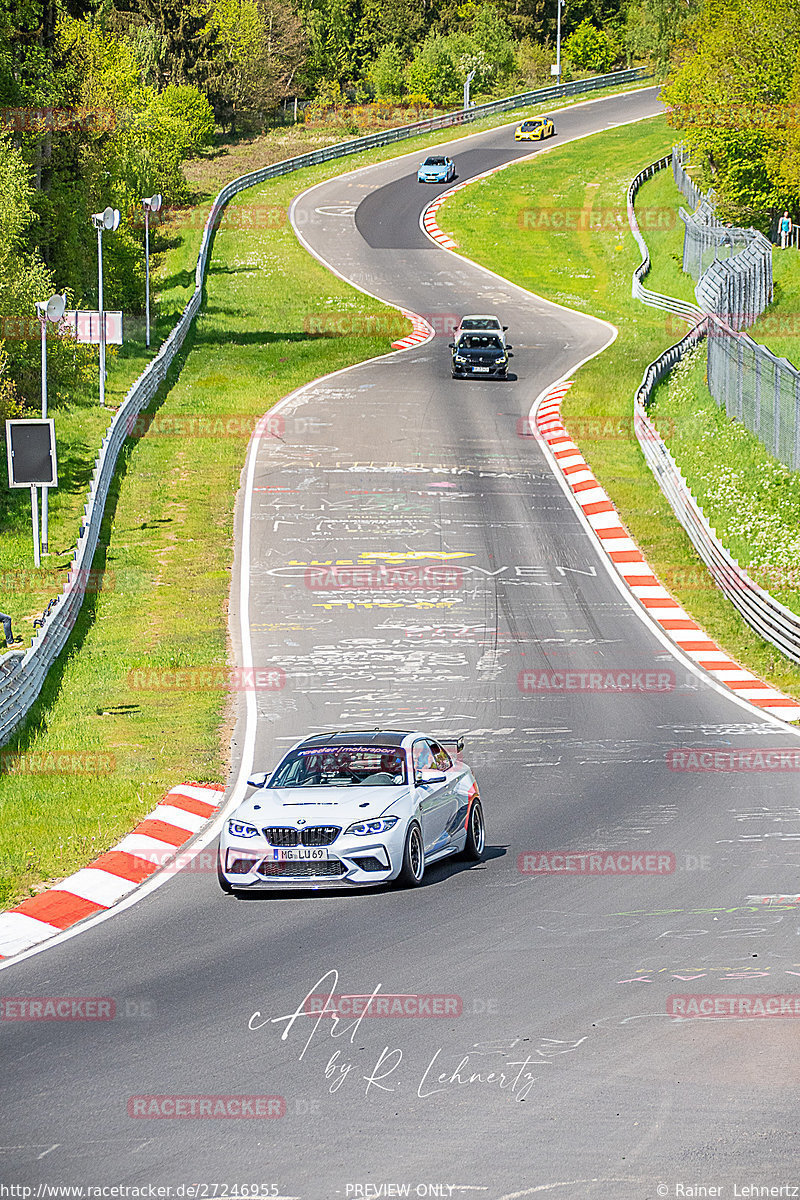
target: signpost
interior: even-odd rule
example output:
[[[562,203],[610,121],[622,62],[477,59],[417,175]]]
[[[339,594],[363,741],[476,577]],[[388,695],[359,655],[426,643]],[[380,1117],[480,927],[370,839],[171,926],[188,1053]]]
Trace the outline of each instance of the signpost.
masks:
[[[40,567],[40,553],[37,487],[48,488],[58,486],[54,423],[52,419],[15,419],[6,421],[6,440],[9,488],[30,488],[33,536],[34,562],[36,567]]]
[[[47,301],[36,301],[36,307],[41,321],[41,416],[43,420],[47,418],[47,357],[46,346],[47,322],[60,323],[65,311],[66,295],[56,294]],[[42,490],[42,553],[49,553],[49,496],[48,489],[45,485]]]
[[[158,212],[162,204],[162,194],[155,194],[151,197],[142,199],[145,216],[146,247],[146,347],[150,348],[150,291],[149,216],[151,212]]]
[[[121,213],[117,210],[107,207],[103,212],[92,214],[92,221],[98,235],[98,304],[100,316],[100,336],[99,340],[100,352],[99,376],[100,404],[104,407],[105,399],[105,350],[106,346],[105,335],[105,323],[103,319],[103,275],[102,252],[102,234],[104,230],[113,231],[119,227]]]

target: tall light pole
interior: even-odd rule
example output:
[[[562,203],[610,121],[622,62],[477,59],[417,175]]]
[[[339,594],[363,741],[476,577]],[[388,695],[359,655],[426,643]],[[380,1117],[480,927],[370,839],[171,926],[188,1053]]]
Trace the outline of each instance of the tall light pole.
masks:
[[[150,281],[149,276],[150,272],[149,263],[149,215],[159,211],[162,204],[162,194],[156,194],[151,197],[142,199],[145,215],[146,247],[146,347],[150,348]]]
[[[41,413],[42,419],[47,418],[47,362],[46,343],[47,321],[58,323],[63,316],[66,306],[66,295],[60,294],[55,294],[46,301],[36,301],[36,307],[41,325]],[[42,486],[42,553],[48,554],[48,503],[49,491],[48,487]]]
[[[561,11],[565,4],[565,0],[557,0],[557,42],[556,71],[557,85],[561,84]]]
[[[99,331],[100,357],[99,377],[100,389],[100,404],[104,407],[105,395],[105,351],[106,347],[103,296],[102,235],[104,230],[112,231],[116,230],[120,222],[120,211],[108,207],[101,213],[92,214],[92,222],[98,233],[98,277],[99,299],[98,303],[100,327]]]

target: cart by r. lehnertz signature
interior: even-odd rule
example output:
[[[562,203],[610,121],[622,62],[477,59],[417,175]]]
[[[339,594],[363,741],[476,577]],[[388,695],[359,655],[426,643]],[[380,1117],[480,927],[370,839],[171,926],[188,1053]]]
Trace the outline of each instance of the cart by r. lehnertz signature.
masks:
[[[378,983],[368,995],[344,998],[359,1001],[356,1017],[349,1019],[355,1009],[351,1002],[348,1019],[340,1015],[339,972],[331,968],[305,994],[291,1013],[271,1017],[258,1010],[249,1017],[248,1029],[255,1032],[281,1026],[280,1040],[300,1047],[297,1059],[309,1061],[320,1050],[319,1065],[330,1094],[362,1087],[365,1095],[398,1092],[410,1081],[421,1101],[465,1088],[484,1087],[505,1092],[516,1101],[524,1101],[539,1078],[560,1055],[574,1053],[586,1040],[586,1036],[570,1040],[550,1038],[512,1039],[510,1043],[497,1038],[473,1043],[467,1052],[448,1050],[442,1044],[418,1063],[402,1046],[376,1045],[370,1068],[364,1073],[364,1064],[347,1057],[357,1035],[364,1039],[364,1020],[387,1012],[385,1001],[389,996]],[[437,1016],[451,1017],[457,1014],[446,1006],[455,997],[436,997],[443,1010]],[[333,1050],[329,1039],[344,1039],[341,1046]],[[503,1065],[494,1066],[499,1055]]]

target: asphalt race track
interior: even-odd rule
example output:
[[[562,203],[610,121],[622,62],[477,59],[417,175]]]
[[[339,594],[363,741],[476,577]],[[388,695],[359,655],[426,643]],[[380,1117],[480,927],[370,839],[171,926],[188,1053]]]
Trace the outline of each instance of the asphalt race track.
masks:
[[[208,855],[126,911],[0,972],[3,997],[109,997],[117,1008],[113,1021],[3,1021],[0,1177],[5,1184],[39,1184],[201,1186],[177,1196],[292,1196],[302,1200],[399,1195],[497,1199],[540,1194],[622,1200],[693,1194],[687,1187],[774,1186],[797,1183],[798,1024],[790,1019],[674,1019],[670,995],[782,995],[800,991],[797,909],[748,903],[748,897],[799,892],[800,809],[793,771],[688,773],[668,769],[667,754],[679,746],[797,749],[797,735],[720,691],[670,650],[611,578],[534,438],[519,435],[535,397],[610,339],[609,327],[545,303],[432,246],[418,229],[421,209],[440,190],[415,183],[418,156],[405,157],[321,184],[296,201],[292,220],[315,254],[367,291],[440,322],[446,315],[496,310],[509,328],[515,378],[505,382],[451,380],[446,336],[320,381],[283,404],[281,437],[260,440],[239,502],[239,547],[231,632],[239,652],[286,672],[286,688],[256,693],[255,769],[265,770],[298,735],[325,729],[385,726],[462,734],[484,798],[489,846],[485,863],[433,866],[420,890],[235,898],[221,894]],[[332,1022],[289,1017],[327,975],[326,992],[452,997],[445,1014]],[[553,877],[520,872],[517,857],[529,851],[656,851],[675,865],[667,874]],[[647,694],[527,692],[518,687],[519,671],[570,667],[673,672],[674,688]],[[128,1115],[131,1097],[152,1096],[283,1096],[286,1113],[278,1119],[155,1119]],[[448,587],[382,591],[336,585],[318,564],[351,562],[451,565]],[[653,89],[575,107],[555,116],[559,142],[659,111]],[[511,126],[447,146],[463,179],[537,148],[514,145]],[[237,766],[249,743],[244,708],[234,736]]]

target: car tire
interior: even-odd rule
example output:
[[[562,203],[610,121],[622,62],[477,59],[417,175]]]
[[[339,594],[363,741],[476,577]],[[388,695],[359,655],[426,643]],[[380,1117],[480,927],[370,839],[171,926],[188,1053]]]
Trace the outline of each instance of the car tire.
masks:
[[[397,878],[397,882],[400,887],[409,888],[420,886],[423,880],[425,871],[425,862],[424,847],[421,830],[418,824],[412,822],[407,832],[401,869]]]
[[[473,862],[482,861],[485,847],[485,826],[480,799],[475,799],[469,811],[467,827],[467,835],[462,857]]]
[[[218,859],[217,864],[217,876],[220,888],[225,894],[234,895],[235,891],[233,887],[223,873]]]

